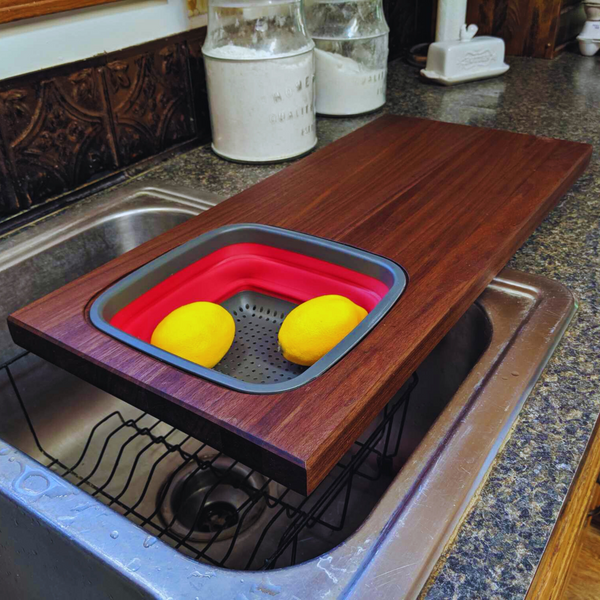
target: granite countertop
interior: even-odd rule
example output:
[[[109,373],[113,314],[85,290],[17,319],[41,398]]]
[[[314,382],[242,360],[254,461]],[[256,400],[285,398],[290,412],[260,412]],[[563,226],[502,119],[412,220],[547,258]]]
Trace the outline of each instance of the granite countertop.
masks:
[[[464,598],[520,598],[525,595],[593,429],[600,410],[599,374],[600,370],[600,228],[600,162],[597,148],[587,171],[509,263],[510,267],[550,277],[567,285],[580,301],[580,309],[562,342],[524,406],[508,442],[496,460],[478,500],[466,518],[426,596],[431,599]],[[517,58],[509,59],[510,71],[501,78],[446,88],[421,82],[417,70],[399,61],[390,64],[388,103],[383,111],[357,118],[320,120],[318,124],[319,148],[387,112],[597,144],[600,138],[600,64],[597,59],[566,53],[554,61]],[[250,166],[234,164],[218,159],[207,145],[168,161],[137,179],[160,179],[181,185],[201,187],[222,195],[233,195],[282,169],[287,165]]]

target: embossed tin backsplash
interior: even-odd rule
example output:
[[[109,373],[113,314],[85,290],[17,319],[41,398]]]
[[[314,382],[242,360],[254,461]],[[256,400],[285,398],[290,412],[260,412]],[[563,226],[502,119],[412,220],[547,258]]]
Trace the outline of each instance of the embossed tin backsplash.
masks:
[[[200,49],[206,32],[204,28],[125,50],[0,82],[0,213],[17,212],[101,181],[140,161],[194,140],[205,141],[210,137],[210,125],[204,90],[204,75]]]
[[[0,228],[8,227],[22,216],[12,215],[40,205],[46,206],[26,213],[23,218],[29,220],[41,210],[49,210],[54,206],[49,201],[90,193],[119,180],[143,160],[176,148],[207,142],[210,137],[210,123],[201,48],[206,32],[204,27],[181,34],[63,66],[0,81]],[[433,11],[432,0],[384,0],[384,8],[390,28],[390,60],[399,56],[407,46],[429,39]]]

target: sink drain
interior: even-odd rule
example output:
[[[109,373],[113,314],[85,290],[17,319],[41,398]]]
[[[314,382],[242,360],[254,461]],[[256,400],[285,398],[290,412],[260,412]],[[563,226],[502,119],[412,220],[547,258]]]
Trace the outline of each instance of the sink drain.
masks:
[[[161,519],[168,530],[179,538],[197,542],[208,542],[219,532],[218,541],[229,539],[238,531],[238,535],[252,526],[266,509],[266,502],[264,496],[253,504],[251,499],[266,483],[265,478],[261,475],[227,457],[220,457],[211,462],[211,466],[201,470],[196,463],[191,463],[166,480],[168,487],[165,495],[164,486],[158,496]]]

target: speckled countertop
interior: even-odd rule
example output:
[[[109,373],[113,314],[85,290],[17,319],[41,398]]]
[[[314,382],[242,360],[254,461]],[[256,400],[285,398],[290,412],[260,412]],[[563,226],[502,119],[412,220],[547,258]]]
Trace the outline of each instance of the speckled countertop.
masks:
[[[541,274],[566,284],[580,299],[580,309],[564,339],[521,412],[512,435],[496,460],[479,499],[463,524],[426,598],[435,599],[460,598],[522,598],[526,593],[600,411],[600,255],[600,161],[597,149],[585,174],[513,258],[509,265],[522,271]],[[555,61],[509,58],[511,69],[501,78],[449,88],[428,85],[420,81],[416,70],[399,61],[390,64],[387,112],[586,142],[600,146],[600,60],[566,53]],[[202,187],[223,195],[232,195],[275,173],[286,165],[248,166],[231,164],[215,157],[207,146],[172,159],[137,179],[156,178],[183,185]],[[318,124],[319,148],[378,117],[382,112],[355,119],[321,119]]]

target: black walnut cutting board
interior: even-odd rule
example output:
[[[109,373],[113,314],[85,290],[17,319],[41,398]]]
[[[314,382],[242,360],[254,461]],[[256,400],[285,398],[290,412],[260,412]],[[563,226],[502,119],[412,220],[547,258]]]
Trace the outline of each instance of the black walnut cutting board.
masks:
[[[313,490],[447,331],[468,308],[584,170],[592,153],[589,145],[412,118],[384,116],[197,217],[148,242],[9,316],[9,326],[15,342],[44,358],[304,494]],[[395,260],[407,270],[410,282],[403,296],[378,326],[340,362],[316,380],[296,390],[276,395],[248,395],[226,389],[162,363],[94,329],[88,318],[89,304],[100,292],[130,272],[188,240],[217,227],[238,222],[254,222],[283,227],[347,243]]]

